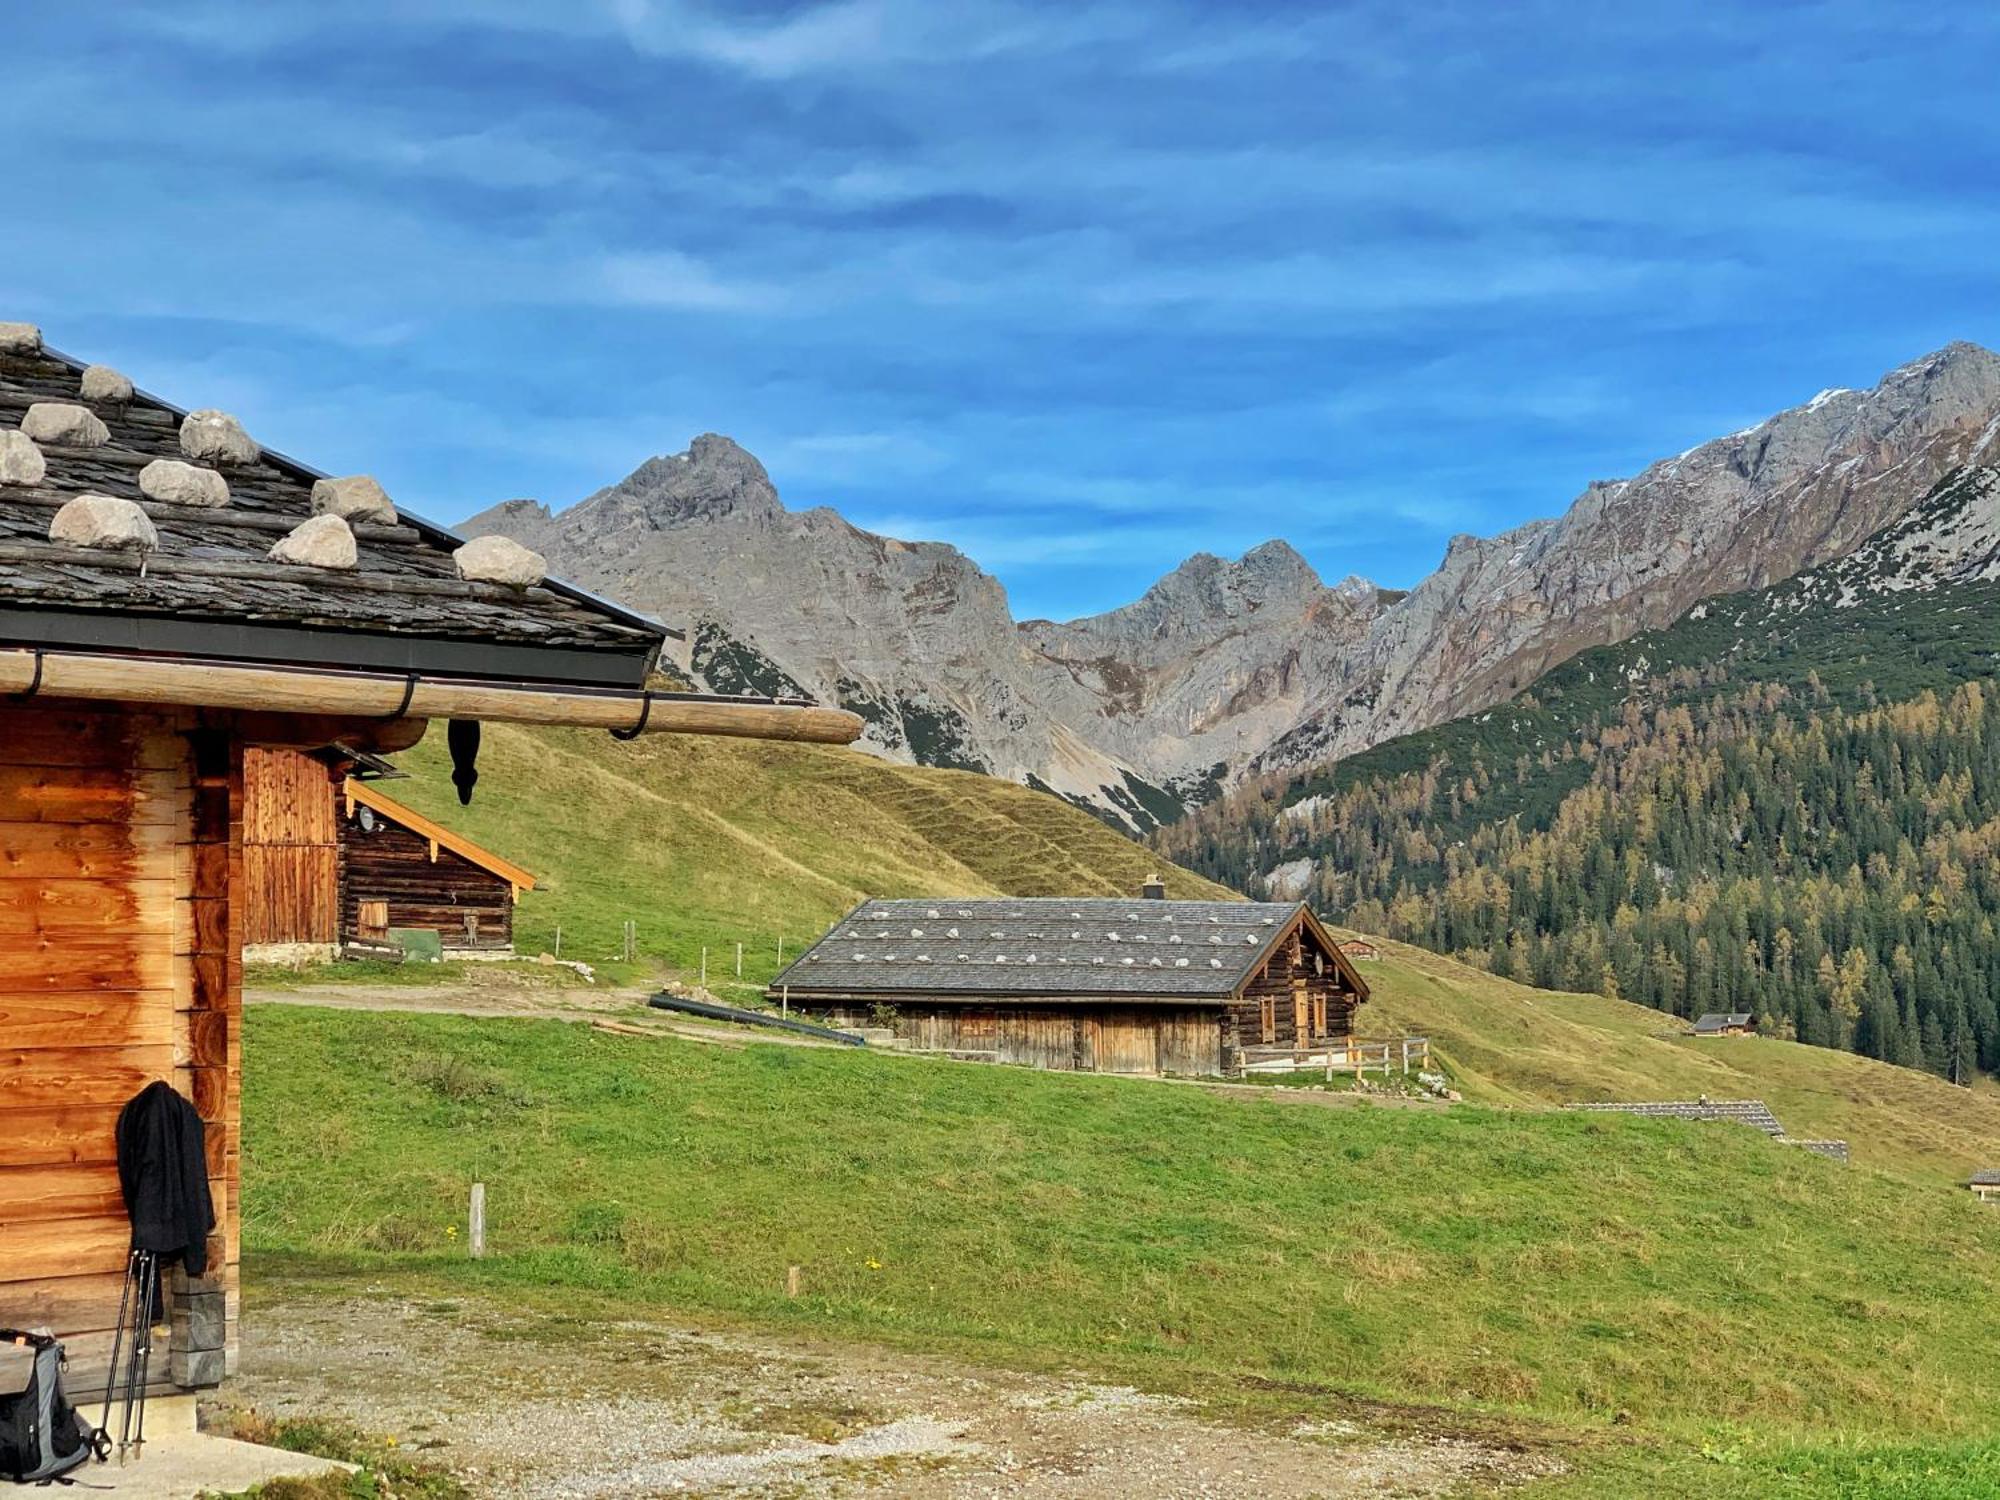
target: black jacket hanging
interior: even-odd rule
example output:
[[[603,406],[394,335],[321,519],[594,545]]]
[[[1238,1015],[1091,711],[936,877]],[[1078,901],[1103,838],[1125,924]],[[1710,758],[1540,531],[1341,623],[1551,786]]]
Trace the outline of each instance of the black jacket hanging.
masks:
[[[191,1276],[201,1276],[206,1268],[206,1241],[215,1224],[206,1166],[204,1125],[192,1105],[165,1082],[155,1081],[130,1100],[121,1111],[116,1126],[117,1160],[123,1194],[132,1226],[132,1248],[156,1252],[163,1267],[179,1261]]]

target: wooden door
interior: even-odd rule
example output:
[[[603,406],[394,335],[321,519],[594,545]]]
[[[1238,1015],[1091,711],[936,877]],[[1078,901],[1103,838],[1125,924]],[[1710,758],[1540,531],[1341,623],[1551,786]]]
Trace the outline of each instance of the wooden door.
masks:
[[[1302,979],[1293,983],[1292,1003],[1294,1026],[1294,1046],[1303,1047],[1309,1043],[1313,1034],[1310,993],[1307,985]]]

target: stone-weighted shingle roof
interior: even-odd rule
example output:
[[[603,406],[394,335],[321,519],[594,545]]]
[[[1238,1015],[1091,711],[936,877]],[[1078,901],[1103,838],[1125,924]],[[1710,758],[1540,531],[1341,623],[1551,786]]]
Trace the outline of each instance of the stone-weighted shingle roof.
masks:
[[[0,437],[9,440],[38,402],[85,409],[104,425],[75,424],[76,444],[48,438],[37,445],[47,466],[38,483],[0,483],[0,643],[214,654],[182,643],[204,623],[245,628],[240,654],[258,658],[414,669],[420,655],[436,669],[524,677],[537,658],[561,666],[562,680],[636,686],[665,631],[640,617],[554,580],[523,589],[460,577],[452,557],[460,539],[405,512],[395,524],[355,524],[359,565],[341,571],[271,561],[271,547],[309,517],[316,471],[268,451],[247,464],[189,457],[181,442],[182,410],[123,385],[113,399],[85,400],[82,365],[27,338],[15,324],[11,343],[0,347]],[[51,521],[66,502],[88,492],[139,505],[157,533],[157,546],[145,553],[99,549],[50,540]],[[227,481],[228,504],[215,508],[147,499],[139,488],[139,471],[160,458],[220,472]],[[499,655],[452,654],[453,644],[501,648]],[[435,643],[425,656],[415,642]]]
[[[1233,994],[1304,910],[1302,903],[1020,898],[968,900],[872,900],[863,902],[773,980],[772,989],[797,993],[970,995],[1221,999]]]
[[[1615,1112],[1650,1117],[1705,1121],[1729,1121],[1746,1125],[1775,1137],[1784,1135],[1783,1127],[1762,1100],[1737,1100],[1713,1101],[1704,1099],[1693,1101],[1671,1101],[1616,1103],[1610,1102],[1569,1104],[1568,1109],[1588,1111]]]

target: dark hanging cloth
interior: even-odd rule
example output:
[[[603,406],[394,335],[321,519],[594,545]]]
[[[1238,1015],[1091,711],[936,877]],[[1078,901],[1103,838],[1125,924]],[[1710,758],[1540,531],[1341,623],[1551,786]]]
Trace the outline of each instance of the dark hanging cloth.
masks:
[[[117,1161],[123,1194],[132,1227],[132,1249],[156,1251],[161,1268],[180,1262],[191,1276],[201,1276],[206,1268],[206,1241],[215,1224],[206,1166],[204,1125],[191,1103],[163,1081],[155,1081],[130,1100],[121,1111],[116,1126]]]

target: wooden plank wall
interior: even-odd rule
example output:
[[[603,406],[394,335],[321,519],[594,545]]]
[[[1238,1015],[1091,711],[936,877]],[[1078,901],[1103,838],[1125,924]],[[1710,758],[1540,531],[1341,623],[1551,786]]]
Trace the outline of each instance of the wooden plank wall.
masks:
[[[903,1002],[897,1005],[896,1033],[920,1049],[988,1055],[996,1061],[1055,1070],[1137,1074],[1215,1075],[1221,1070],[1220,1023],[1215,1008],[1111,1005],[1001,1007]]]
[[[497,949],[511,948],[514,898],[510,883],[447,849],[438,848],[434,859],[429,839],[384,819],[373,833],[365,834],[350,825],[342,841],[341,929],[344,940],[359,935],[359,905],[365,901],[386,901],[390,927],[437,930],[447,948],[475,947]],[[468,946],[466,924],[468,914],[477,921],[477,938]]]
[[[0,703],[0,1325],[51,1325],[70,1342],[72,1391],[101,1386],[130,1234],[115,1171],[114,1119],[125,1101],[155,1078],[173,1081],[209,1123],[209,1171],[220,1224],[211,1246],[216,1288],[234,1295],[236,1284],[240,976],[228,907],[241,767],[229,732],[198,733],[185,715],[130,713],[76,705]]]
[[[252,748],[245,752],[244,864],[245,890],[243,942],[250,945],[293,944],[332,945],[339,940],[338,868],[339,816],[337,790],[326,764],[300,751]]]

